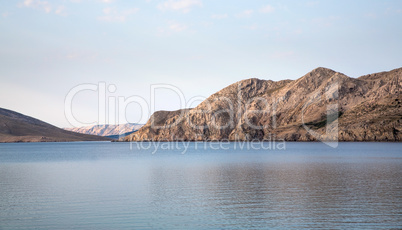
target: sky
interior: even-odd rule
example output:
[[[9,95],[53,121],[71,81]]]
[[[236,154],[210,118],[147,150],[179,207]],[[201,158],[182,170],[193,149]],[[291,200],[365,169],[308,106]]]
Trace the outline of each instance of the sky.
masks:
[[[195,106],[211,94],[235,82],[249,78],[257,78],[270,80],[297,79],[317,67],[326,67],[353,77],[402,67],[402,1],[369,1],[316,1],[279,1],[257,0],[238,1],[194,0],[140,0],[134,1],[112,0],[2,0],[0,6],[0,107],[13,110],[39,119],[59,127],[111,123],[144,123],[155,110],[172,110]]]

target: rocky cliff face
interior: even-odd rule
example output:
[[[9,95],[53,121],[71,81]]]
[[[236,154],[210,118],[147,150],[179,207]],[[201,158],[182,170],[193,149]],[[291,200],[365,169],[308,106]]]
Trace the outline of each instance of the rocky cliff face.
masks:
[[[144,126],[137,132],[124,138],[125,141],[209,141],[228,140],[232,141],[269,140],[306,141],[322,140],[359,141],[402,141],[402,95],[400,91],[402,86],[402,67],[391,71],[367,75],[355,79],[326,68],[317,68],[297,80],[285,80],[276,82],[268,80],[248,79],[233,84],[212,95],[195,108],[170,112],[166,111],[155,112]]]
[[[65,130],[71,131],[73,132],[87,134],[101,136],[106,136],[123,135],[127,133],[131,133],[136,131],[140,129],[143,125],[142,124],[130,123],[126,123],[128,124],[112,125],[97,125],[81,127],[71,128],[65,128]]]

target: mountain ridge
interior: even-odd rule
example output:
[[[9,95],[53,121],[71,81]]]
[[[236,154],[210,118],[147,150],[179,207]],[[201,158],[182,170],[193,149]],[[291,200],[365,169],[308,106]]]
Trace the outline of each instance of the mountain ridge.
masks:
[[[112,136],[125,135],[125,134],[134,132],[141,128],[144,124],[130,123],[125,123],[127,124],[112,125],[108,124],[100,125],[85,126],[81,127],[67,128],[63,128],[66,130],[78,133],[88,134],[92,135],[103,136]]]
[[[50,142],[83,141],[110,141],[111,139],[97,136],[80,134],[64,130],[45,122],[40,120],[8,109],[0,108],[0,142]]]
[[[217,141],[221,140],[242,141],[274,139],[292,141],[317,141],[323,137],[327,140],[352,141],[402,141],[402,129],[401,86],[402,68],[366,75],[356,78],[351,78],[342,73],[327,68],[319,67],[295,80],[286,80],[276,81],[251,78],[236,82],[220,90],[213,94],[193,109],[184,109],[171,112],[155,112],[144,126],[135,133],[120,140],[129,141]],[[336,114],[337,119],[327,118]]]

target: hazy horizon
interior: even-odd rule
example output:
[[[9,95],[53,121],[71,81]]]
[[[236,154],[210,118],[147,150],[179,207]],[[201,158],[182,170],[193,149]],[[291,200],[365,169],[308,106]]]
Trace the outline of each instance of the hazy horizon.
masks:
[[[0,54],[2,65],[0,69],[0,107],[28,115],[60,127],[71,127],[64,116],[64,101],[70,90],[81,84],[97,85],[104,84],[108,90],[107,98],[138,96],[149,102],[151,85],[165,83],[180,89],[186,100],[197,96],[206,97],[237,81],[253,77],[273,80],[296,79],[317,67],[326,67],[353,77],[389,70],[401,67],[402,49],[400,42],[402,35],[402,1],[253,1],[241,2],[194,0],[176,0],[127,2],[116,0],[68,0],[59,1],[21,0],[17,1],[4,1],[0,3],[0,26],[2,30]],[[91,122],[97,120],[98,93],[86,91],[74,97],[73,110],[80,120]],[[156,95],[155,110],[175,110],[180,108],[177,97],[170,90],[160,90]],[[127,108],[128,123],[145,123],[150,115],[140,117],[138,104],[130,104]]]

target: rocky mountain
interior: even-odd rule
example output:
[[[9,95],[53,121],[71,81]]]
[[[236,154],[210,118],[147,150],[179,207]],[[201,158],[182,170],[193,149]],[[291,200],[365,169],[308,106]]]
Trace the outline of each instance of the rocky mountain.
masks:
[[[112,140],[108,138],[90,135],[80,134],[61,129],[59,128],[39,120],[7,109],[0,108],[0,142],[53,142],[76,141],[108,141]]]
[[[120,135],[125,136],[130,134],[140,129],[143,125],[144,124],[128,123],[127,124],[113,125],[98,125],[88,126],[73,128],[65,128],[65,131],[66,130],[79,133],[109,137],[120,136]]]
[[[319,140],[330,141],[402,141],[402,67],[391,71],[366,75],[358,78],[351,78],[341,73],[325,68],[320,67],[295,80],[270,81],[252,78],[234,83],[212,95],[193,109],[186,109],[175,111],[159,111],[154,113],[146,124],[135,133],[120,140],[129,141],[208,141],[231,140],[229,141],[260,140],[313,141]]]

